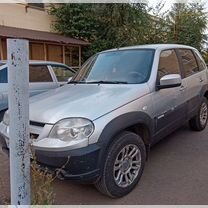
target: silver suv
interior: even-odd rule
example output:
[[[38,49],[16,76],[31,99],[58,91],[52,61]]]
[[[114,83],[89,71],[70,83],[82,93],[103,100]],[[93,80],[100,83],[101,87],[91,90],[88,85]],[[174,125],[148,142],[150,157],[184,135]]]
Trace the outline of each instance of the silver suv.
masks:
[[[36,157],[39,164],[54,171],[61,167],[61,171],[57,171],[57,176],[62,179],[68,179],[79,182],[88,183],[94,183],[98,190],[104,194],[114,198],[126,195],[135,187],[141,178],[150,147],[188,121],[192,130],[202,131],[207,124],[208,112],[208,79],[207,68],[199,52],[194,48],[182,45],[144,45],[110,50],[99,53],[88,60],[82,67],[78,74],[73,78],[69,84],[63,87],[31,98],[30,111],[30,126],[32,146],[36,153]],[[0,126],[0,132],[9,147],[9,116],[7,111]]]
[[[67,66],[63,64],[55,62],[43,61],[30,61],[29,67],[30,77],[30,96],[36,95],[61,86],[67,83],[68,79],[74,75],[75,71]],[[8,106],[8,85],[7,68],[6,61],[0,61],[0,121],[2,120],[4,112],[7,110]]]

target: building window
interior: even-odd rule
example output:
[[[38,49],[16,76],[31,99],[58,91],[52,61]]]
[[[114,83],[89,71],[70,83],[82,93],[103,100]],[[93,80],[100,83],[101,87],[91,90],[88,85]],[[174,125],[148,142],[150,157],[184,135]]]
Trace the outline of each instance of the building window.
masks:
[[[62,63],[63,61],[63,52],[62,47],[61,45],[57,45],[47,44],[47,60],[49,61],[53,61]]]
[[[3,56],[3,60],[6,60],[7,58],[7,48],[6,39],[2,39],[2,48]]]
[[[33,60],[44,60],[44,44],[38,43],[30,43],[30,50],[29,48],[30,52],[30,59]]]
[[[42,9],[44,9],[44,3],[28,3],[27,5],[33,8]]]
[[[75,46],[66,46],[65,49],[65,60],[66,64],[72,67],[75,67],[79,66],[79,47]]]

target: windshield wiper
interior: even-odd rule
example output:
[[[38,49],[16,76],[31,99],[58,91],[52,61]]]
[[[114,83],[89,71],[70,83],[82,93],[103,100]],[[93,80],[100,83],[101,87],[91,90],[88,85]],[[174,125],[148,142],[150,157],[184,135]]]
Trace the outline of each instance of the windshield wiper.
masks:
[[[101,80],[99,81],[85,82],[87,84],[128,84],[128,82],[122,81],[107,81]]]
[[[80,84],[87,83],[85,81],[70,81],[66,84]]]
[[[107,81],[101,80],[99,81],[87,81],[89,82],[85,81],[71,81],[66,84],[128,84],[128,82],[122,81]]]

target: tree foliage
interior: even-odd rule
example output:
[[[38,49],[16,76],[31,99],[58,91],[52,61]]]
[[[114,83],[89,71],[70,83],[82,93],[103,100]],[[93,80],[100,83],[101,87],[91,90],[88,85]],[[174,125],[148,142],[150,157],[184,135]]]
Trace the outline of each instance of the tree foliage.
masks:
[[[200,50],[202,50],[202,45],[207,22],[207,15],[204,8],[203,4],[195,3],[185,4],[181,3],[177,3],[172,6],[172,8],[167,17],[167,22],[169,25],[170,29],[169,38],[169,42],[190,45],[199,49]]]
[[[71,37],[78,38],[89,41],[91,43],[90,47],[86,49],[85,55],[87,57],[99,51],[104,50],[110,48],[128,45],[141,44],[145,42],[146,35],[147,31],[144,27],[144,25],[150,25],[150,20],[149,15],[147,11],[147,4],[66,4],[58,7],[52,7],[50,13],[56,16],[57,20],[54,25],[54,29],[59,32],[63,34]]]
[[[86,58],[99,51],[111,48],[130,45],[153,43],[177,43],[190,45],[200,49],[202,48],[202,43],[206,26],[206,14],[204,10],[204,5],[198,3],[186,4],[178,3],[173,5],[170,11],[166,12],[161,12],[163,9],[164,3],[162,0],[156,7],[151,8],[146,4],[142,3],[120,4],[63,4],[56,7],[53,6],[50,13],[56,16],[57,20],[53,26],[55,30],[67,36],[81,39],[89,41],[91,44],[84,52],[84,57]]]

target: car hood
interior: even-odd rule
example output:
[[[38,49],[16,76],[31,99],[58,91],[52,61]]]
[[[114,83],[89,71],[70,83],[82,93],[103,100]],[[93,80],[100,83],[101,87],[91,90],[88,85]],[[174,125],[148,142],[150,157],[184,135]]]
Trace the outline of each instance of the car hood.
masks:
[[[99,84],[71,84],[60,88],[35,96],[30,99],[30,120],[43,123],[53,124],[57,122],[62,119],[72,117],[82,117],[94,120],[142,96],[143,96],[149,92],[148,84],[142,84],[136,85],[132,84],[126,85],[128,84]]]

